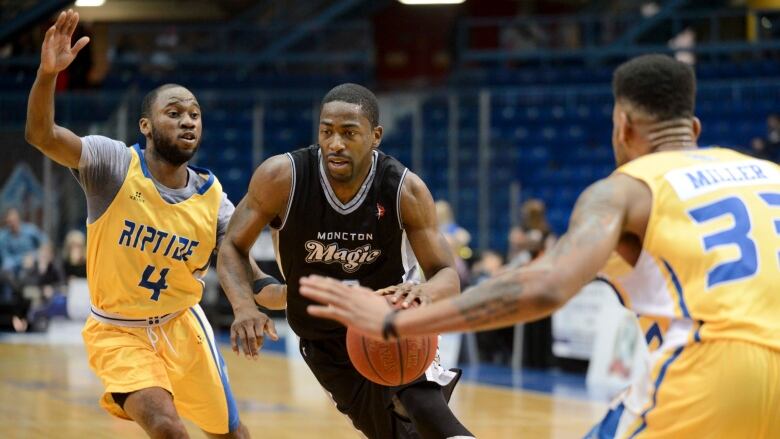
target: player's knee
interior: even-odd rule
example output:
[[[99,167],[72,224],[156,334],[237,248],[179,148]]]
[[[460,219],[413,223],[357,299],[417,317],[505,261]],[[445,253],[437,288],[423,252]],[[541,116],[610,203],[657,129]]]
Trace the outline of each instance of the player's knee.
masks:
[[[435,385],[427,383],[421,383],[417,385],[409,387],[399,393],[398,398],[409,417],[422,416],[426,416],[436,412],[442,408],[448,408],[447,403],[439,387]]]
[[[152,436],[152,437],[162,439],[185,439],[189,437],[184,425],[178,417],[167,414],[154,414],[148,420],[148,428]]]
[[[457,419],[448,406],[440,387],[431,383],[421,383],[402,390],[398,395],[398,399],[416,428],[421,437],[425,439],[434,438],[469,438],[473,436],[469,430]]]
[[[226,439],[249,439],[251,437],[247,428],[244,424],[240,423],[239,422],[239,426],[234,430],[224,435],[218,436],[218,437]]]

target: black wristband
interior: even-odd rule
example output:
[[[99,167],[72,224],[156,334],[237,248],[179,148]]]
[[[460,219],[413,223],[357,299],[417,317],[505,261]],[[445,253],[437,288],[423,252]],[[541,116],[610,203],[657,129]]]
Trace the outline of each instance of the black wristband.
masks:
[[[394,322],[396,314],[401,310],[398,309],[393,309],[391,312],[387,313],[383,320],[382,331],[382,338],[386,341],[397,338],[398,334]]]
[[[255,280],[253,284],[253,294],[257,294],[264,288],[269,285],[274,284],[282,284],[279,280],[274,277],[269,275],[267,277]]]

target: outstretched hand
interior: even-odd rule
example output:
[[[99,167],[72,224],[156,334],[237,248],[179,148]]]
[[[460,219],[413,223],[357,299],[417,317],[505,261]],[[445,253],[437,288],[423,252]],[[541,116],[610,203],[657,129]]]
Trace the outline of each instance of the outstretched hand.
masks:
[[[79,14],[71,10],[61,12],[56,21],[47,31],[45,35],[42,47],[40,68],[42,73],[51,74],[56,74],[67,68],[72,62],[80,50],[88,44],[90,38],[85,36],[81,38],[71,47],[71,40],[79,20]]]
[[[307,311],[313,316],[335,320],[372,338],[382,339],[382,326],[384,317],[393,310],[385,298],[366,288],[357,286],[350,286],[332,278],[311,275],[300,279],[300,294],[312,300],[324,304],[324,306],[314,305],[308,306]]]
[[[235,311],[235,318],[231,328],[230,336],[232,349],[238,356],[241,350],[247,358],[257,359],[258,353],[264,342],[264,333],[268,335],[274,341],[278,340],[278,336],[273,321],[268,316],[257,310],[254,306],[249,306]]]
[[[421,305],[427,304],[432,302],[431,298],[425,294],[423,290],[418,283],[408,282],[384,288],[376,291],[377,295],[386,296],[390,303],[402,309],[406,309],[410,307],[414,304]]]

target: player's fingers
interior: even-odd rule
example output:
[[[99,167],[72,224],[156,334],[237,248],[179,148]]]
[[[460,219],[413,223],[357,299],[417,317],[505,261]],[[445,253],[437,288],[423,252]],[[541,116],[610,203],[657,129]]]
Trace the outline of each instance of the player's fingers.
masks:
[[[253,348],[254,344],[255,346],[256,341],[246,326],[242,325],[240,333],[242,338],[242,347],[245,357],[249,358],[252,356]]]
[[[396,290],[396,291],[393,295],[390,300],[393,304],[399,303],[403,299],[406,294],[406,292],[400,288]]]
[[[262,332],[259,332],[255,326],[256,322],[252,322],[254,323],[247,327],[247,330],[249,341],[248,345],[250,350],[250,354],[252,358],[256,358],[258,354],[258,350],[262,347],[263,341]]]
[[[375,294],[380,296],[389,295],[394,293],[396,289],[396,286],[391,286],[389,287],[383,288],[375,291]]]
[[[303,280],[301,283],[300,292],[302,295],[310,299],[318,302],[327,304],[330,303],[338,302],[338,295],[331,292],[331,291],[321,288],[319,285],[315,284],[304,283]]]
[[[275,326],[275,324],[273,320],[269,318],[266,322],[265,325],[265,332],[269,335],[272,340],[276,341],[279,339]]]
[[[253,348],[252,355],[254,359],[257,359],[259,350],[261,349],[264,343],[263,328],[263,324],[259,321],[255,321],[253,327],[249,330],[251,330],[253,335],[254,335],[255,341],[252,345]]]
[[[71,22],[72,10],[68,10],[65,14],[64,18],[60,26],[58,26],[58,29],[60,29],[60,34],[68,36],[70,34]]]
[[[48,28],[44,36],[44,44],[52,39],[56,31],[56,27],[57,26],[53,25],[52,26]]]
[[[85,37],[80,38],[75,44],[72,49],[72,53],[74,56],[89,43],[90,40],[89,37],[83,36]]]
[[[328,306],[313,305],[309,305],[307,308],[307,312],[311,315],[316,317],[325,318],[338,321],[342,323],[346,324],[346,320],[341,316],[339,311],[335,308]]]
[[[70,37],[72,36],[76,28],[78,21],[78,13],[73,11],[69,11],[67,21],[67,26],[65,34]]]
[[[67,15],[66,11],[62,11],[59,15],[54,25],[55,28],[61,32],[64,30],[65,20],[66,22]]]
[[[238,337],[237,330],[234,324],[231,326],[230,335],[231,348],[237,355],[239,354]]]
[[[306,283],[319,289],[328,291],[336,295],[344,295],[346,290],[348,294],[352,291],[341,282],[331,278],[313,275],[302,278],[302,283]]]
[[[403,309],[409,308],[414,301],[418,299],[418,295],[414,292],[409,292],[411,293],[407,294],[402,304]]]

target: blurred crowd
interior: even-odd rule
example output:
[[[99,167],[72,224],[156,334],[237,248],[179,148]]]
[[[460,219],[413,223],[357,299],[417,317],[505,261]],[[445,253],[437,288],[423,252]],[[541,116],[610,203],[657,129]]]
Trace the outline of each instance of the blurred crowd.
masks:
[[[437,201],[436,206],[440,228],[442,233],[448,241],[456,258],[456,265],[461,281],[462,290],[498,275],[508,269],[526,265],[542,255],[553,245],[556,239],[547,220],[545,203],[537,199],[529,199],[522,204],[519,215],[508,234],[507,254],[492,250],[485,250],[476,255],[469,247],[471,237],[468,232],[455,222],[450,205],[445,201]],[[546,368],[552,364],[552,325],[550,317],[526,325],[523,334],[523,365],[527,367]],[[514,329],[510,328],[482,332],[477,335],[480,362],[509,365],[511,361],[513,345]]]
[[[50,318],[66,314],[66,298],[68,285],[73,278],[86,278],[86,240],[83,232],[74,230],[67,233],[58,252],[48,236],[36,225],[23,219],[19,209],[11,207],[4,212],[4,224],[0,231],[0,330],[9,330],[18,332],[46,330]]]
[[[767,129],[765,137],[755,137],[750,141],[750,152],[754,157],[775,162],[780,164],[780,115],[776,114],[770,114],[767,118]]]

